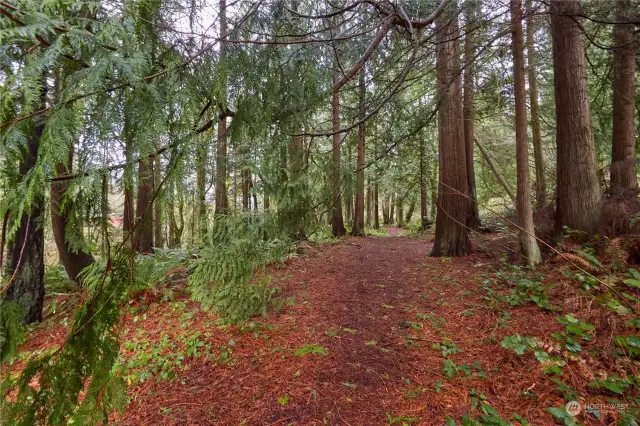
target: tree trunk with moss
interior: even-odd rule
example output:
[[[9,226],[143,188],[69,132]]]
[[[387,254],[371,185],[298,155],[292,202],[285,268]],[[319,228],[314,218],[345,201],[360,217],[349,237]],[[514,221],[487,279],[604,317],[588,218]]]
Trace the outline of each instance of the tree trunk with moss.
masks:
[[[12,248],[10,269],[11,273],[6,291],[6,300],[15,302],[22,308],[23,323],[32,323],[42,320],[42,311],[44,300],[44,232],[43,228],[44,214],[44,191],[36,191],[30,200],[30,207],[19,219],[20,223],[16,232]],[[34,119],[35,123],[32,133],[27,142],[22,161],[19,167],[19,176],[24,177],[34,168],[37,162],[40,141],[45,127],[44,117],[39,116]],[[42,93],[42,105],[45,105],[46,89],[43,82]]]

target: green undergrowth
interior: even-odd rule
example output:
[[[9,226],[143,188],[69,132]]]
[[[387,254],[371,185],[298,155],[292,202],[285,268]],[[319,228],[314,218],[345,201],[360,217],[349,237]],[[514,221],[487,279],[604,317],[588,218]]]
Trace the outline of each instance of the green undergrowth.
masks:
[[[189,280],[189,290],[193,299],[201,303],[203,307],[218,313],[222,321],[228,323],[241,323],[256,315],[266,315],[270,303],[280,290],[277,286],[271,285],[270,277],[260,274],[271,263],[284,261],[294,247],[293,241],[278,230],[277,223],[271,216],[253,217],[242,215],[226,215],[218,217],[204,247],[198,252],[198,257],[190,262],[193,272]]]
[[[500,342],[502,348],[517,357],[531,357],[537,361],[541,374],[554,384],[557,394],[563,397],[566,402],[577,401],[584,405],[598,401],[624,408],[616,412],[618,425],[637,426],[638,406],[640,402],[640,380],[637,376],[640,357],[640,339],[638,335],[639,322],[631,307],[637,302],[640,273],[633,268],[626,271],[616,271],[603,265],[589,248],[572,249],[572,254],[579,256],[583,265],[590,264],[593,270],[599,270],[601,275],[595,276],[581,268],[565,268],[562,274],[570,279],[569,284],[590,309],[585,309],[582,305],[562,307],[566,293],[554,293],[554,289],[561,283],[551,281],[540,271],[505,264],[502,269],[483,281],[485,303],[489,308],[505,314],[509,310],[526,305],[534,305],[551,315],[560,327],[560,331],[541,336],[514,334],[504,336]],[[606,415],[596,409],[583,411],[577,416],[570,415],[564,406],[548,407],[547,411],[556,422],[570,426],[579,425],[581,421],[596,420]],[[601,322],[618,324],[613,329],[616,333],[607,336],[603,344],[596,325],[587,320],[585,314],[589,318],[602,318]],[[593,372],[583,375],[584,386],[580,392],[567,384],[575,381],[575,371],[568,371],[581,364]],[[469,418],[461,424],[510,424],[506,423],[483,423]]]

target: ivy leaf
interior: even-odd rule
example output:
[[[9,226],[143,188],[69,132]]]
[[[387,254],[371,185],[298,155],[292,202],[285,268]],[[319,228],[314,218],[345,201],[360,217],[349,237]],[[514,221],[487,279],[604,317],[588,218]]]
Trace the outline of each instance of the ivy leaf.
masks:
[[[567,412],[565,407],[551,407],[546,410],[557,420],[563,422],[565,426],[577,426],[575,422],[573,421],[573,417]]]
[[[523,337],[518,334],[513,335],[504,337],[501,343],[501,346],[506,349],[512,349],[516,354],[521,355],[525,353],[527,346],[527,341]]]
[[[457,371],[455,363],[451,360],[445,359],[442,364],[443,364],[443,370],[445,374],[446,377],[450,379],[454,377]]]

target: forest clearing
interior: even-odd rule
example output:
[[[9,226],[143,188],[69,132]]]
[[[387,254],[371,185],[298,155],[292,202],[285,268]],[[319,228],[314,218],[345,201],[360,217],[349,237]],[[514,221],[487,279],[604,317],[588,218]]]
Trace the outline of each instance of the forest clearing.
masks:
[[[640,394],[640,193],[638,182],[640,0],[0,0],[0,425],[462,425],[638,425]]]

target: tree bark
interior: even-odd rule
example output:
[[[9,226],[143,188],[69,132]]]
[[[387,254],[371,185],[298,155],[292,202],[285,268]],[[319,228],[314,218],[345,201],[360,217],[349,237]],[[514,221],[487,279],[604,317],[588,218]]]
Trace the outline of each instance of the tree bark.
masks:
[[[389,206],[389,220],[388,224],[392,224],[394,220],[395,215],[395,211],[396,199],[395,193],[392,193],[390,197]]]
[[[74,281],[78,281],[78,274],[86,267],[93,263],[94,259],[92,255],[80,249],[73,249],[69,242],[70,238],[74,240],[76,246],[84,246],[84,242],[81,235],[77,232],[75,227],[72,223],[72,218],[74,202],[70,196],[64,199],[67,191],[70,185],[68,180],[53,182],[50,189],[51,203],[51,212],[52,230],[59,255],[60,261],[63,265],[70,279]],[[71,173],[73,161],[73,148],[71,145],[67,164],[59,163],[55,166],[56,175],[58,176]]]
[[[614,65],[613,88],[613,120],[612,143],[612,157],[610,187],[611,196],[621,194],[626,190],[637,187],[636,154],[635,127],[634,129],[636,80],[635,69],[635,42],[634,25],[632,21],[633,9],[629,0],[617,0],[616,5],[616,23],[614,27],[614,47],[613,51]]]
[[[153,158],[149,157],[139,162],[138,175],[138,191],[136,203],[136,224],[134,248],[138,253],[148,254],[153,252],[153,232],[152,209],[153,175],[152,169],[149,166]]]
[[[579,0],[553,0],[550,7],[554,70],[556,110],[557,185],[556,232],[561,233],[564,227],[583,231],[590,235],[596,231],[602,213],[602,193],[597,174],[595,146],[591,125],[587,82],[586,61],[579,16],[581,12]]]
[[[478,6],[478,0],[470,0],[465,7],[465,12],[466,30],[464,42],[464,61],[465,65],[463,90],[464,88],[463,107],[464,134],[466,161],[466,171],[468,184],[469,206],[467,222],[466,223],[468,227],[474,230],[479,229],[481,224],[479,214],[478,206],[476,200],[476,189],[474,159],[474,132],[475,128],[474,121],[475,116],[474,109],[474,88],[475,69],[474,65],[475,59],[475,36],[473,26],[475,22]]]
[[[353,227],[353,206],[354,208],[353,199],[353,182],[351,170],[352,161],[351,148],[347,140],[343,138],[347,152],[347,161],[346,161],[348,173],[344,179],[345,181],[343,186],[344,188],[344,199],[346,226]]]
[[[206,196],[206,174],[208,159],[208,132],[204,135],[200,135],[197,139],[198,143],[196,149],[196,155],[195,159],[196,173],[197,207],[197,213],[199,225],[200,241],[204,241],[206,235],[208,230]]]
[[[161,160],[160,155],[156,155],[154,159],[154,191],[155,195],[154,208],[154,238],[155,246],[162,248],[163,246],[162,207],[158,196],[162,179]]]
[[[419,175],[420,183],[420,212],[421,230],[423,231],[427,229],[429,220],[428,219],[428,201],[425,174],[425,166],[424,162],[425,152],[425,138],[422,138],[420,146],[420,177]]]
[[[397,212],[396,216],[397,222],[397,226],[401,228],[404,226],[404,220],[403,213],[404,201],[402,197],[398,196],[396,201],[397,205]]]
[[[365,126],[364,119],[366,114],[365,99],[366,86],[365,85],[365,68],[363,65],[359,78],[359,120],[361,121],[358,127],[357,152],[356,171],[356,193],[353,225],[352,230],[352,236],[364,236],[364,209],[365,205],[364,194],[364,186],[365,146]]]
[[[517,197],[516,204],[519,226],[520,253],[530,267],[541,262],[541,256],[535,235],[532,204],[531,203],[529,177],[529,161],[527,127],[525,74],[524,45],[522,23],[522,11],[521,0],[511,0],[512,43],[514,75],[515,119],[516,144],[517,182]]]
[[[290,202],[292,206],[292,210],[289,214],[292,223],[290,224],[292,233],[296,239],[301,240],[306,239],[305,220],[307,206],[305,200],[306,187],[303,176],[305,168],[304,161],[304,140],[302,136],[297,135],[292,137],[289,147],[290,172],[291,180],[289,185],[290,195]]]
[[[437,181],[439,174],[439,160],[433,162],[433,167],[430,172],[431,178],[431,207],[430,214],[431,222],[434,223],[437,215],[437,211],[438,201],[437,203],[438,195],[438,186]]]
[[[388,196],[384,196],[386,197],[383,197],[382,207],[383,219],[383,225],[388,225],[390,220],[389,219],[389,204],[390,204]]]
[[[532,0],[526,0],[527,15],[526,22],[527,53],[528,67],[529,96],[530,100],[532,140],[534,152],[535,169],[536,179],[535,184],[537,209],[541,209],[545,207],[547,203],[546,194],[547,193],[542,146],[537,83],[536,68],[536,54],[534,42],[534,29]]]
[[[367,183],[366,198],[366,225],[367,227],[371,227],[372,223],[372,199],[373,193],[370,180],[369,178]]]
[[[332,139],[332,174],[331,178],[332,188],[332,203],[331,208],[332,212],[331,216],[332,232],[335,237],[344,236],[346,232],[343,218],[341,202],[341,146],[341,138],[339,133],[337,133],[340,129],[340,95],[338,90],[332,90],[332,128],[334,133]],[[334,85],[340,80],[340,76],[337,66],[337,57],[334,65],[333,78]]]
[[[416,201],[415,198],[413,198],[410,203],[409,208],[406,215],[405,219],[405,223],[410,223],[411,220],[414,212],[415,210]]]
[[[242,184],[241,182],[242,190],[242,201],[243,211],[248,212],[250,209],[250,190],[251,174],[251,170],[247,167],[243,167],[241,172],[242,176]]]
[[[374,195],[373,193],[374,199],[374,229],[378,229],[380,228],[379,219],[379,184],[377,180],[376,181],[374,185]]]
[[[132,125],[131,121],[130,100],[126,100],[124,107],[124,121],[123,134],[125,141],[125,159],[127,164],[125,167],[123,175],[124,189],[123,224],[123,239],[127,242],[127,246],[132,248],[134,244],[132,235],[130,235],[134,228],[134,202],[133,179],[134,138]]]
[[[440,105],[438,113],[439,177],[435,240],[431,255],[452,257],[470,254],[471,246],[466,225],[468,217],[469,200],[465,196],[468,192],[468,183],[466,163],[466,149],[464,135],[458,40],[460,34],[455,4],[451,4],[443,14],[436,20],[437,44],[437,88]]]
[[[43,191],[37,191],[31,200],[29,210],[23,214],[12,245],[11,262],[12,279],[6,292],[7,300],[15,302],[22,308],[23,323],[32,323],[42,320],[42,311],[44,300],[44,232],[43,228],[44,214],[44,196]],[[36,117],[34,127],[19,167],[19,176],[24,178],[37,164],[39,146],[45,125],[44,117]],[[45,106],[46,88],[44,80],[42,84],[41,105]]]
[[[215,214],[222,214],[227,212],[228,208],[228,199],[226,182],[227,178],[227,121],[226,114],[222,113],[219,121],[217,131],[216,154],[216,170],[215,193]],[[220,0],[220,13],[219,17],[220,27],[220,43],[219,62],[226,69],[227,30],[226,9],[226,0]],[[226,111],[227,81],[225,76],[222,82],[224,99],[221,100],[220,111]],[[223,72],[226,76],[226,71]]]

